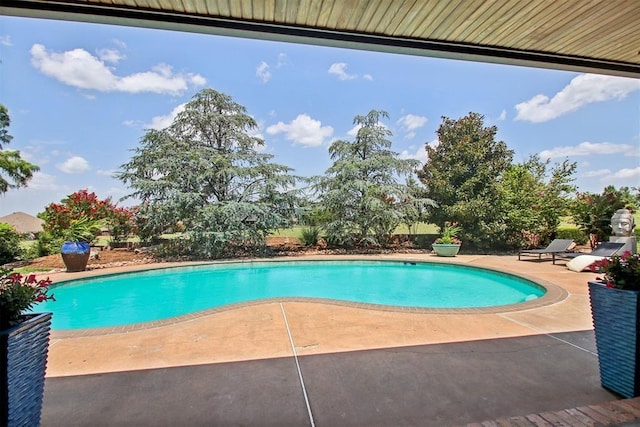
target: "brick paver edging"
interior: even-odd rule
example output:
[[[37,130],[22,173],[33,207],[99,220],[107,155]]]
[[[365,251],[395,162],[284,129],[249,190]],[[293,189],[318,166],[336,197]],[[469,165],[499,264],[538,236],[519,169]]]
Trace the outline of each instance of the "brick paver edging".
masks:
[[[585,406],[557,411],[526,415],[468,424],[464,427],[526,427],[581,426],[614,426],[629,423],[640,419],[640,397],[637,398],[613,401],[595,405]]]

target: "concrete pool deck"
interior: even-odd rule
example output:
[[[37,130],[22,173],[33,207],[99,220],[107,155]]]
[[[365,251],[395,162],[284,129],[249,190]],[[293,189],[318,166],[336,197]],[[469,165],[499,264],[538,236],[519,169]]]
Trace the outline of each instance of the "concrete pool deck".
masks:
[[[310,425],[310,417],[319,425],[452,425],[600,403],[618,398],[600,387],[586,283],[597,276],[590,272],[576,273],[547,261],[518,261],[516,256],[468,255],[444,260],[431,255],[405,254],[356,257],[361,259],[453,262],[518,274],[563,290],[552,304],[507,310],[474,310],[454,312],[395,310],[306,301],[270,301],[226,309],[141,329],[125,329],[101,334],[52,332],[43,413],[43,425],[83,425],[90,420],[97,425],[142,425],[155,419],[155,425],[233,425]],[[51,274],[54,281],[96,274],[92,272]],[[115,273],[116,268],[96,273]]]

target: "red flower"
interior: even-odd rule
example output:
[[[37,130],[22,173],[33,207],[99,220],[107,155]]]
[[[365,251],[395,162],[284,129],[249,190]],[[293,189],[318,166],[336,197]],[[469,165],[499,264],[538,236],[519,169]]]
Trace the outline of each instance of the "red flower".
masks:
[[[54,296],[48,294],[48,286],[52,283],[50,278],[42,279],[38,280],[35,274],[30,274],[26,277],[18,273],[11,273],[5,269],[0,269],[0,329],[4,329],[14,324],[19,323],[20,317],[23,311],[31,309],[34,304],[48,300],[55,301]]]

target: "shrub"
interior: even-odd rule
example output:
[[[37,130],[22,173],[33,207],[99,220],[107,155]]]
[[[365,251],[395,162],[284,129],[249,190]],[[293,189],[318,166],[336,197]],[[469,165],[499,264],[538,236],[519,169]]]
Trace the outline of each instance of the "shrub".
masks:
[[[313,226],[309,227],[302,228],[301,239],[302,243],[306,246],[313,246],[317,245],[320,232],[320,228]]]
[[[37,244],[31,246],[27,254],[27,258],[31,259],[50,255],[60,253],[61,246],[65,240],[59,237],[57,238],[52,236],[51,233],[45,232],[38,233]]]
[[[19,246],[20,242],[20,236],[11,225],[4,223],[0,223],[0,265],[1,265],[15,261],[19,256],[21,251]]]
[[[556,234],[556,238],[563,239],[572,239],[575,243],[579,245],[583,245],[588,242],[589,238],[584,231],[575,227],[558,227]]]

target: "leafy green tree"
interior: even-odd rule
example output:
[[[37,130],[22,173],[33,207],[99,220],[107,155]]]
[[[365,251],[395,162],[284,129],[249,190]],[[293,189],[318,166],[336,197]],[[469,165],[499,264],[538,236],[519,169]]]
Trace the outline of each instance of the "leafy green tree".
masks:
[[[195,95],[169,127],[161,130],[149,130],[143,137],[131,160],[123,166],[119,178],[134,191],[129,195],[141,201],[136,217],[142,238],[151,238],[180,223],[185,229],[179,250],[195,256],[207,258],[221,256],[230,251],[259,249],[264,246],[265,237],[269,230],[287,226],[294,213],[296,178],[290,174],[291,168],[270,162],[273,156],[259,151],[265,141],[249,133],[258,127],[254,119],[246,113],[246,109],[226,95],[211,89],[204,89]]]
[[[3,148],[10,143],[13,138],[8,132],[8,128],[10,125],[10,119],[8,111],[4,105],[0,104],[0,194],[4,193],[13,188],[27,187],[27,183],[32,177],[35,172],[39,171],[39,167],[22,159],[19,151],[6,150]]]
[[[420,164],[415,160],[399,158],[397,153],[391,151],[390,130],[380,123],[380,119],[389,117],[385,111],[372,110],[365,116],[356,116],[354,122],[359,128],[354,141],[338,140],[331,144],[329,151],[333,163],[327,170],[324,176],[316,178],[316,186],[321,204],[331,213],[331,219],[325,226],[328,242],[335,245],[350,246],[384,245],[399,223],[404,222],[407,211],[404,207],[410,205],[428,206],[433,204],[430,200],[423,198],[416,198],[407,186],[398,182],[399,177],[410,176]]]
[[[610,236],[612,231],[610,226],[611,218],[617,209],[628,208],[634,211],[637,206],[638,200],[638,194],[633,195],[633,190],[626,187],[622,187],[618,190],[613,186],[606,186],[601,194],[589,193],[590,192],[578,193],[572,205],[571,210],[574,222],[586,233],[590,236],[590,242],[592,249],[598,242],[605,241]]]
[[[439,143],[434,147],[426,145],[428,161],[418,175],[427,188],[426,195],[438,204],[439,208],[430,213],[431,220],[443,230],[447,222],[459,225],[462,229],[460,236],[462,240],[480,248],[488,248],[504,242],[505,234],[505,223],[501,209],[500,179],[511,163],[513,153],[504,142],[494,140],[497,130],[496,126],[484,127],[484,116],[477,113],[471,113],[455,121],[444,116],[437,132]]]
[[[10,224],[2,223],[0,221],[0,266],[14,261],[20,256],[20,235]]]
[[[537,155],[533,155],[523,163],[513,165],[502,175],[503,208],[506,224],[506,233],[508,242],[515,246],[536,245],[550,240],[554,235],[560,222],[560,218],[567,214],[570,200],[569,196],[575,191],[575,187],[571,184],[577,165],[566,160],[550,168],[550,160],[542,161]]]

